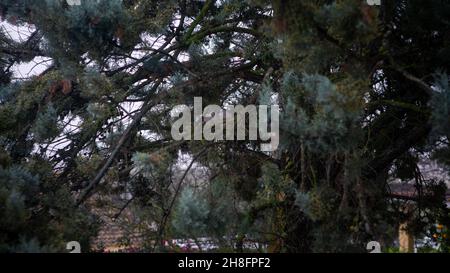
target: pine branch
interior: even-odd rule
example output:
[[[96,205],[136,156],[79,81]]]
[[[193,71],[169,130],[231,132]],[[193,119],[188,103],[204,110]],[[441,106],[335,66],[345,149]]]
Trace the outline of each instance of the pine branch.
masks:
[[[134,117],[131,123],[125,131],[112,151],[109,157],[104,164],[95,177],[88,185],[84,191],[80,196],[79,200],[76,202],[76,206],[81,205],[85,200],[89,198],[92,191],[101,181],[106,174],[113,163],[115,159],[118,155],[121,149],[131,135],[132,132],[151,108],[153,108],[163,98],[160,98],[151,102],[149,97],[146,104],[142,108],[138,114]],[[153,87],[150,93],[152,94],[156,92],[157,88],[159,87],[163,80],[159,80]]]
[[[191,38],[192,34],[199,23],[203,20],[214,1],[212,0],[207,0],[199,14],[192,23],[186,33],[183,40],[186,41],[187,41]]]

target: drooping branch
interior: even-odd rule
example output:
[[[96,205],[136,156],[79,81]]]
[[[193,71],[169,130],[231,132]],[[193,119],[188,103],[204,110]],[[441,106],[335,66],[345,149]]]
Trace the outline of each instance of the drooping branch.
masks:
[[[141,121],[142,119],[155,105],[159,103],[160,99],[154,100],[149,100],[153,97],[150,96],[147,100],[146,104],[142,108],[136,115],[133,119],[131,123],[127,128],[112,151],[110,155],[106,161],[98,172],[94,179],[92,180],[81,194],[76,204],[77,207],[85,201],[85,200],[89,198],[92,191],[101,181],[108,171],[111,166],[118,155],[121,149],[131,135],[132,132]],[[158,88],[162,82],[162,80],[158,80],[154,85],[150,93],[153,94]]]

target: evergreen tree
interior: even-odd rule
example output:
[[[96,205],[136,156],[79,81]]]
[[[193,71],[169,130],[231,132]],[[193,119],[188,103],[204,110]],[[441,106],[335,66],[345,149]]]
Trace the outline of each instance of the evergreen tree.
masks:
[[[174,236],[212,236],[218,239],[255,240],[268,245],[268,251],[293,252],[365,251],[366,242],[377,240],[391,244],[398,225],[408,219],[410,231],[416,234],[432,232],[434,223],[450,224],[449,213],[444,204],[446,185],[438,179],[424,180],[418,167],[420,158],[431,157],[449,168],[449,124],[450,4],[440,0],[408,0],[382,1],[381,6],[369,6],[366,1],[344,0],[229,0],[225,1],[167,0],[114,0],[84,1],[74,6],[62,0],[31,1],[25,0],[3,0],[0,4],[2,22],[23,28],[32,26],[33,31],[25,41],[17,41],[0,29],[0,245],[1,251],[61,251],[66,241],[79,240],[87,248],[97,226],[92,207],[92,197],[131,192],[132,198],[124,204],[133,207],[149,225],[148,241],[160,245]],[[262,152],[258,141],[174,141],[171,136],[172,110],[178,104],[193,105],[193,97],[202,97],[204,105],[242,105],[276,103],[281,107],[281,145],[275,153]],[[389,180],[413,180],[419,196],[414,197],[415,209],[406,213],[398,210],[401,200],[390,192]],[[13,78],[15,65],[29,62],[38,56],[51,58],[52,64],[41,74],[18,80]],[[179,161],[187,156],[187,170],[200,166],[207,168],[211,176],[195,192],[186,181],[186,173],[178,168]]]

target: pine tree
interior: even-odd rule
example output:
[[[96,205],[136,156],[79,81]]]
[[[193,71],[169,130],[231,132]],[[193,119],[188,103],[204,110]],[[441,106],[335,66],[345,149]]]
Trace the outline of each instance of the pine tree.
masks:
[[[366,1],[342,0],[290,0],[164,1],[142,0],[81,1],[81,5],[72,6],[61,0],[34,1],[7,0],[0,2],[0,15],[4,23],[33,30],[25,41],[17,41],[0,28],[0,193],[1,251],[63,251],[65,242],[79,238],[87,248],[98,224],[92,208],[96,196],[131,194],[131,199],[123,204],[137,210],[148,231],[148,240],[162,246],[164,240],[179,236],[211,236],[217,239],[238,238],[241,244],[247,238],[268,245],[268,251],[295,252],[365,251],[367,241],[378,240],[391,244],[399,223],[409,219],[411,232],[421,234],[432,231],[434,222],[449,224],[448,210],[444,208],[445,185],[436,179],[424,180],[418,167],[421,158],[430,156],[449,168],[449,26],[450,4],[440,0],[410,0],[382,1],[382,6],[369,6]],[[276,103],[281,107],[279,148],[274,154],[260,151],[259,141],[174,141],[171,136],[172,109],[181,104],[193,107],[194,97],[202,97],[204,105],[242,105]],[[390,191],[389,180],[412,180],[420,195],[413,198],[417,208],[406,215],[398,210],[400,201]],[[40,57],[51,58],[52,62],[42,74],[14,80],[14,67]],[[207,182],[193,190],[179,161],[188,158],[183,165],[189,169],[201,167],[208,170]]]

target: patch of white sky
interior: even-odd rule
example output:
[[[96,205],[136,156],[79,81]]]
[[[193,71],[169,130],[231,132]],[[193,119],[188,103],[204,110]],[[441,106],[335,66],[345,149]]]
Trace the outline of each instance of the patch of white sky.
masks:
[[[25,80],[37,75],[41,73],[51,65],[53,59],[43,56],[36,56],[32,61],[24,63],[15,63],[12,68],[13,74],[13,80]],[[24,24],[19,26],[13,25],[3,20],[0,24],[0,29],[8,36],[13,40],[20,43],[27,41],[30,37],[36,30],[35,26],[28,24]]]

